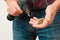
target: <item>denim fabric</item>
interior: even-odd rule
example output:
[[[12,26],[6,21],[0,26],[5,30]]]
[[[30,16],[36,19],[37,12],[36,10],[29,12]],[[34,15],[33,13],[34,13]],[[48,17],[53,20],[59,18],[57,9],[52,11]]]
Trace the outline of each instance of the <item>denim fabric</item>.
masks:
[[[30,18],[25,14],[24,13],[19,16],[16,17],[13,22],[13,40],[35,40],[37,35],[39,39],[40,40],[60,40],[60,13],[59,11],[56,15],[54,20],[52,24],[43,29],[40,29],[34,28],[29,24],[29,20]],[[32,18],[34,16],[38,18],[42,18],[45,17],[45,10],[40,10],[42,11],[37,12],[39,11],[35,12],[32,12]]]

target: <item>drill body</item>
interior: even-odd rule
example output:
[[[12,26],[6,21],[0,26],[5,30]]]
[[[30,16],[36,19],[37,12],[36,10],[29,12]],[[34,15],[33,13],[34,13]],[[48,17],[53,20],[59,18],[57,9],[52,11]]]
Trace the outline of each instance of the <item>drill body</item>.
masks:
[[[32,13],[30,11],[29,2],[25,0],[20,0],[22,1],[19,0],[20,4],[19,7],[20,5],[20,7],[23,11],[24,12],[30,17],[30,13]],[[14,20],[15,16],[9,15],[11,14],[8,14],[7,19],[10,21]]]

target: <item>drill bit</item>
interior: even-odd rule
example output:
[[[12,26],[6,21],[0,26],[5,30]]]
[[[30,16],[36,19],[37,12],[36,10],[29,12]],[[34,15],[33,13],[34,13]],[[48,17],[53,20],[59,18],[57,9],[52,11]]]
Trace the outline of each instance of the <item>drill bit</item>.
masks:
[[[43,23],[43,19],[45,18],[40,18],[38,22],[38,24],[42,24]]]

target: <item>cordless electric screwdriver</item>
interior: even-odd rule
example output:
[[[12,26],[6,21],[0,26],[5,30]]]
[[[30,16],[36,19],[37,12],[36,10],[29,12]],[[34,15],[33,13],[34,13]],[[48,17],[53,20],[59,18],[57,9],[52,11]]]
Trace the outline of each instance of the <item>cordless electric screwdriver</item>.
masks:
[[[20,5],[20,7],[23,11],[24,12],[30,17],[31,15],[30,16],[31,12],[29,5],[29,2],[25,0],[21,0],[20,3],[19,7]],[[14,20],[15,16],[13,16],[9,14],[8,13],[7,19],[10,21]],[[40,18],[38,22],[38,24],[41,24],[42,23],[44,18]]]
[[[21,0],[20,3],[20,5],[19,5],[23,11],[24,12],[30,17],[30,7],[28,6],[29,4],[30,3],[25,0]],[[11,21],[16,17],[11,15],[9,14],[8,14],[7,18],[10,22]]]

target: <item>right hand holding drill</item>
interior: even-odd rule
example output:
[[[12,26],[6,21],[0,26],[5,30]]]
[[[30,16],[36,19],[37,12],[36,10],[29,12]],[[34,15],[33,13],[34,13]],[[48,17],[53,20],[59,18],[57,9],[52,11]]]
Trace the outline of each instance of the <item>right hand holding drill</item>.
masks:
[[[9,2],[7,7],[7,11],[13,16],[18,16],[24,12],[21,10],[17,1],[13,0],[14,1]]]

